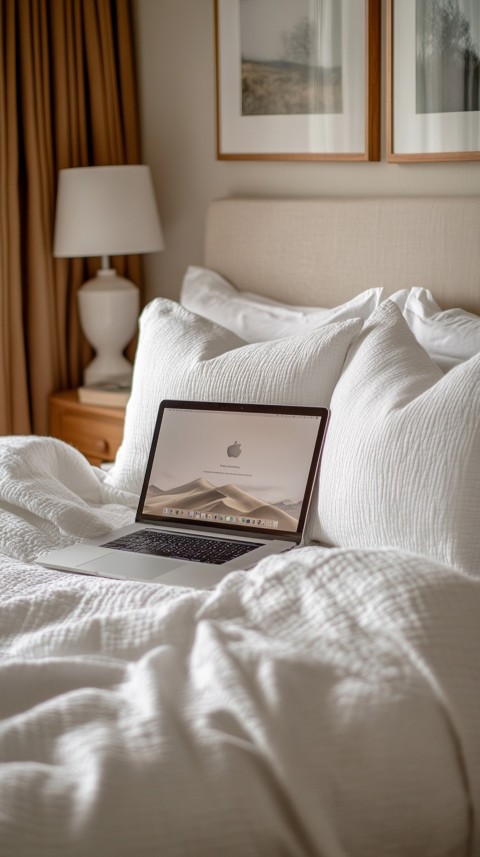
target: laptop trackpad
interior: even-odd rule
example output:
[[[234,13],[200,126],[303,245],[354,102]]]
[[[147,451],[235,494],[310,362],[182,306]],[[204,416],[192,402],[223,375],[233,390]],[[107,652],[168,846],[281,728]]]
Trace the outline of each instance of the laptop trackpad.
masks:
[[[151,580],[184,564],[184,560],[164,558],[143,554],[142,555],[119,551],[104,552],[102,556],[78,565],[79,570],[115,578],[147,580]]]

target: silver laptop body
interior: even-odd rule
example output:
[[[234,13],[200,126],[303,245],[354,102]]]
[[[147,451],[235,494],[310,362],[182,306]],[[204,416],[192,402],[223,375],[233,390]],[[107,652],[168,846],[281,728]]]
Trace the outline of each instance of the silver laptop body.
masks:
[[[134,524],[109,533],[93,541],[80,543],[39,557],[38,564],[59,570],[121,579],[138,580],[204,589],[212,588],[232,570],[250,568],[265,556],[286,551],[300,544],[322,450],[329,413],[326,408],[195,402],[166,400],[160,406]]]

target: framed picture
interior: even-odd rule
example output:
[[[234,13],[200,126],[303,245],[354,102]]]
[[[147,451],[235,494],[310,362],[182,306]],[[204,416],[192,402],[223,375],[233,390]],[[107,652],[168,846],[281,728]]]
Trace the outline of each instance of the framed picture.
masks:
[[[387,13],[387,159],[391,162],[480,160],[480,0],[388,0]]]
[[[378,160],[380,156],[380,0],[214,0],[217,91],[217,155],[218,159],[361,161]]]

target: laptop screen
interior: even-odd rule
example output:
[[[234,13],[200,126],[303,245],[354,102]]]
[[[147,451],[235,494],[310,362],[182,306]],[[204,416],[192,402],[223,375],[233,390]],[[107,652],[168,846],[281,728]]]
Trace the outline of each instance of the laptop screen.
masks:
[[[138,519],[145,521],[161,520],[183,524],[252,530],[264,533],[300,533],[303,526],[322,442],[328,411],[320,408],[278,408],[270,406],[239,406],[176,402],[170,401],[161,404],[140,503]]]

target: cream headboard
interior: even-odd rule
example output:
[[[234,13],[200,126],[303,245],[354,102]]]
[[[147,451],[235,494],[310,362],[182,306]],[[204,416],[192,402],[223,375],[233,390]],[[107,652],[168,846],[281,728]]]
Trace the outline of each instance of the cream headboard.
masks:
[[[204,262],[206,266],[219,272],[238,288],[294,304],[334,306],[368,288],[382,286],[390,293],[402,288],[421,286],[429,288],[442,308],[458,306],[480,313],[480,196],[462,197],[332,198],[308,199],[223,199],[212,202],[207,213]]]

